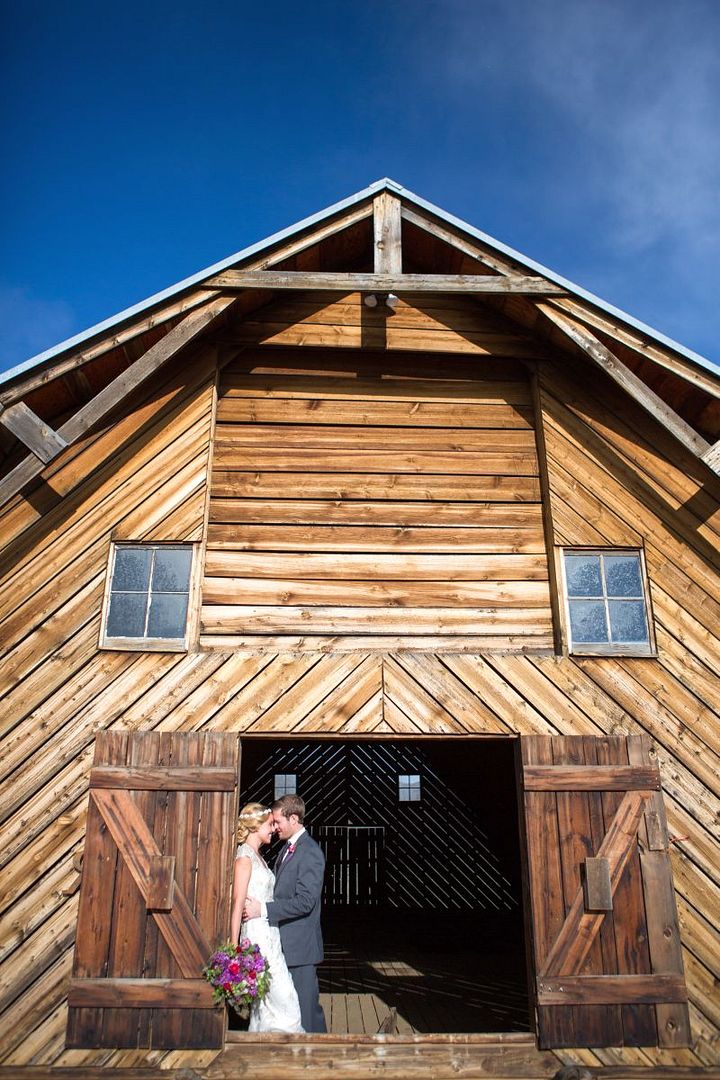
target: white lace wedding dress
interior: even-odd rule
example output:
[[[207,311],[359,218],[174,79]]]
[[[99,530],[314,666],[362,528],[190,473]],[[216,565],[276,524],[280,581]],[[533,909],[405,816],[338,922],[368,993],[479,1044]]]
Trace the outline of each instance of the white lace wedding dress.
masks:
[[[294,1033],[302,1033],[299,1000],[283,954],[279,929],[269,925],[267,918],[261,917],[243,923],[240,932],[241,939],[246,938],[258,945],[269,964],[271,977],[269,990],[265,998],[251,1006],[249,1032],[278,1031]],[[273,872],[248,844],[241,844],[237,850],[236,857],[247,856],[251,861],[251,873],[247,896],[266,902],[273,899],[275,880]]]

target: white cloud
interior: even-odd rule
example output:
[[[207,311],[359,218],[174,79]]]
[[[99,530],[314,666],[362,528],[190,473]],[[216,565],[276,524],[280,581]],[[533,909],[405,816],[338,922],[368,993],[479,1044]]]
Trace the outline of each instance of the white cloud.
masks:
[[[447,56],[448,74],[463,83],[475,82],[487,90],[489,76],[496,85],[526,90],[528,107],[536,110],[543,102],[574,136],[565,151],[573,185],[580,183],[585,199],[606,209],[613,243],[638,252],[657,244],[684,244],[706,254],[720,243],[720,129],[716,117],[720,92],[720,6],[713,0],[633,0],[532,0],[510,0],[504,7],[487,1],[453,6],[453,40]],[[551,115],[547,117],[548,132],[553,128]]]

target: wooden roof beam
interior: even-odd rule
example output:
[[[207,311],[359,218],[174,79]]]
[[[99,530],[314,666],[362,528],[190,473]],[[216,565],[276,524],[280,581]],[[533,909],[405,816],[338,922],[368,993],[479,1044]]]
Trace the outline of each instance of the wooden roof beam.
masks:
[[[714,471],[720,474],[720,440],[717,440],[702,456],[702,460]]]
[[[0,404],[0,422],[31,450],[32,454],[44,464],[50,463],[67,445],[67,441],[51,427],[40,419],[25,403],[20,401],[5,409]]]
[[[715,472],[720,474],[720,454],[715,454],[716,447],[712,446],[585,327],[546,303],[537,302],[537,308],[599,367],[604,371],[695,456],[704,462]]]
[[[128,368],[115,378],[54,433],[67,446],[76,441],[157,370],[203,331],[236,301],[234,297],[219,297],[200,309],[192,311],[175,327]],[[25,484],[42,473],[46,463],[33,453],[22,461],[0,481],[0,506],[21,490]]]
[[[437,238],[496,273],[504,275],[512,275],[516,272],[511,263],[482,250],[476,245],[457,235],[449,229],[438,222],[430,221],[407,206],[403,206],[401,213],[402,219],[433,237]]]
[[[208,290],[203,280],[197,284],[197,290],[164,307],[159,307],[140,320],[133,319],[125,326],[118,324],[107,335],[89,339],[85,345],[64,355],[48,365],[37,369],[0,391],[0,404],[10,404],[19,400],[30,391],[75,369],[165,322],[190,310],[204,305],[218,296],[218,292]],[[259,270],[290,258],[370,217],[373,212],[372,204],[364,204],[325,224],[301,235],[247,262],[247,269]]]
[[[400,199],[385,190],[373,199],[374,249],[374,269],[376,274],[398,275],[402,273],[401,208]]]
[[[615,338],[638,356],[670,371],[716,398],[720,398],[720,383],[717,376],[708,371],[697,368],[684,358],[676,356],[669,348],[664,350],[651,341],[644,339],[636,329],[622,325],[618,319],[597,310],[571,296],[567,296],[552,301],[553,305],[575,318],[601,332]]]
[[[236,291],[249,288],[264,288],[282,290],[355,292],[438,293],[454,293],[467,295],[521,293],[539,295],[556,295],[565,293],[564,288],[541,277],[512,275],[444,275],[389,273],[351,273],[274,271],[270,270],[258,272],[228,269],[206,281],[209,287]]]

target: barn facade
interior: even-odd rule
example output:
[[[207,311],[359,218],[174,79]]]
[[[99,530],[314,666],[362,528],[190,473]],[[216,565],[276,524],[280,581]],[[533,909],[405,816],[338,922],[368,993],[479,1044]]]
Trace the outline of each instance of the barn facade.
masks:
[[[720,799],[720,374],[712,365],[386,179],[7,374],[0,386],[2,725],[0,960],[0,1067],[13,1076],[167,1075],[289,1077],[311,1068],[314,1076],[551,1076],[563,1062],[615,1069],[614,1075],[713,1075],[720,1064]],[[234,829],[239,799],[268,799],[288,789],[307,795],[310,830],[325,847],[328,964],[321,977],[329,1036],[255,1036],[231,1029],[199,975],[211,949],[227,936]]]

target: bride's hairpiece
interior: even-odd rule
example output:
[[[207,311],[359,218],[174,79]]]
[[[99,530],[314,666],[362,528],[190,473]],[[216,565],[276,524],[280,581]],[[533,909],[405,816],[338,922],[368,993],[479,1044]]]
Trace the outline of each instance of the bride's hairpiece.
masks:
[[[259,817],[263,817],[272,812],[270,808],[265,807],[261,807],[253,812],[241,813],[239,815],[239,820],[253,819]]]

